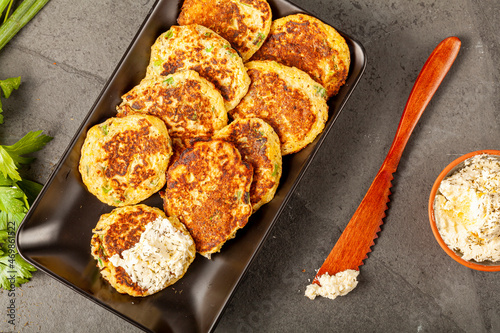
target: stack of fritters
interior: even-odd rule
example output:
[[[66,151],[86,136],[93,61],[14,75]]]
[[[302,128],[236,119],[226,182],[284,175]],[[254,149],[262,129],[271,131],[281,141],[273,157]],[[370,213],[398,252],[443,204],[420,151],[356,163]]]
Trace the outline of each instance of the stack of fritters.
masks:
[[[135,296],[145,296],[173,283],[181,277],[193,259],[195,250],[208,258],[220,250],[224,243],[235,236],[236,231],[246,225],[250,215],[274,197],[282,172],[282,155],[296,153],[313,141],[323,130],[328,117],[327,99],[336,94],[347,77],[350,59],[349,48],[337,31],[319,20],[304,14],[292,15],[273,21],[269,4],[264,0],[185,0],[178,18],[179,26],[173,26],[158,37],[151,49],[151,55],[145,78],[136,86],[122,96],[122,103],[116,107],[118,116],[91,128],[84,143],[79,167],[83,181],[91,193],[107,204],[122,207],[100,217],[91,242],[92,252],[105,279],[119,291]],[[161,193],[164,208],[174,229],[192,236],[193,246],[186,245],[181,251],[186,259],[176,272],[154,287],[144,287],[148,281],[139,283],[128,259],[141,257],[141,249],[149,247],[141,243],[153,225],[168,226],[157,219],[167,217],[159,209],[137,204],[165,186]],[[152,272],[163,265],[150,263]],[[163,242],[169,242],[171,236],[165,236]],[[228,112],[233,120],[228,125]],[[149,272],[146,262],[142,267]]]
[[[263,119],[271,125],[279,136],[281,144],[281,151],[283,155],[294,153],[300,150],[315,139],[318,134],[322,132],[328,116],[328,107],[324,96],[325,92],[323,87],[297,68],[285,66],[273,61],[253,61],[246,64],[252,83],[248,93],[237,107],[230,112],[231,116],[237,119],[251,117],[257,117]]]
[[[147,77],[155,75],[168,75],[184,69],[190,69],[196,71],[203,77],[214,84],[224,98],[226,109],[229,110],[235,107],[247,92],[250,81],[245,69],[241,58],[235,50],[231,47],[230,43],[213,31],[201,25],[194,24],[186,26],[173,26],[166,32],[159,36],[151,49],[151,58],[147,70]]]
[[[279,137],[270,125],[263,120],[258,118],[244,118],[236,120],[215,134],[214,138],[219,138],[234,144],[242,156],[243,160],[253,166],[253,179],[250,192],[250,201],[254,211],[258,210],[262,205],[272,200],[278,186],[282,171],[282,160]]]
[[[227,125],[228,118],[223,99],[220,93],[213,84],[200,76],[197,72],[190,70],[182,70],[166,76],[152,75],[143,79],[139,84],[122,96],[123,102],[117,107],[118,117],[136,113],[153,115],[162,119],[166,125],[173,144],[174,155],[170,161],[174,161],[189,144],[192,139],[201,138],[210,138],[215,131]]]
[[[338,93],[339,88],[344,84],[348,74],[350,63],[350,55],[349,48],[343,37],[332,27],[313,17],[303,14],[296,14],[276,19],[272,24],[268,39],[254,55],[251,60],[273,60],[285,65],[299,68],[308,74],[326,89],[326,96],[330,97]]]

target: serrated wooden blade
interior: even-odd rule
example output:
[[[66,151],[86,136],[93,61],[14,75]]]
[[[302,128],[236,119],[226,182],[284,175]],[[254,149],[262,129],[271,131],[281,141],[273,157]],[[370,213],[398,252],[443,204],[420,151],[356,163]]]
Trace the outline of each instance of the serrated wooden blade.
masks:
[[[361,203],[339,239],[318,272],[313,282],[318,284],[318,278],[327,272],[331,275],[350,269],[357,270],[370,251],[385,216],[390,193],[391,183],[404,149],[412,132],[426,107],[451,67],[458,54],[461,43],[457,37],[448,37],[435,48],[424,65],[415,82],[402,115],[398,128],[390,149],[380,169]]]
[[[381,169],[378,173],[359,206],[329,255],[318,272],[315,279],[327,272],[331,275],[349,269],[353,269],[357,270],[363,263],[374,244],[374,240],[378,237],[377,233],[381,230],[381,228],[389,200],[391,184],[393,177],[391,172]]]

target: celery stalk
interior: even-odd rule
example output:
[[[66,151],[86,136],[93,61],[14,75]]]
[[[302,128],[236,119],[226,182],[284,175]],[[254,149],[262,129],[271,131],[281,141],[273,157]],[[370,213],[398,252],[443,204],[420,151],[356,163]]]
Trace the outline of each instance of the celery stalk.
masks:
[[[10,1],[8,5],[7,10],[6,10],[3,23],[5,23],[10,14],[10,11],[12,7],[12,5],[14,1],[15,0],[10,0]]]
[[[0,18],[2,14],[9,3],[10,0],[0,0]]]
[[[16,35],[18,31],[31,20],[43,7],[49,0],[24,0],[16,9],[13,13],[7,20],[7,21],[0,26],[0,50]]]

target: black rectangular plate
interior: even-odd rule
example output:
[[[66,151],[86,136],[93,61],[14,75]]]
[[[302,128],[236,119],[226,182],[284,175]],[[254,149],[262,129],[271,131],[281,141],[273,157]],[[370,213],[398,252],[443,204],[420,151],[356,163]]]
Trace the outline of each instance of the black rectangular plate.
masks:
[[[324,131],[314,142],[298,153],[284,157],[282,179],[274,199],[252,216],[246,227],[238,232],[235,238],[227,242],[219,253],[214,255],[212,261],[198,255],[183,278],[172,286],[156,294],[143,298],[136,298],[120,294],[101,278],[95,262],[90,253],[91,230],[96,224],[101,214],[110,212],[113,208],[102,203],[87,191],[81,180],[78,170],[80,151],[87,131],[90,127],[115,115],[115,106],[120,103],[120,97],[144,77],[149,58],[151,46],[160,34],[176,23],[182,0],[159,0],[155,4],[69,146],[20,227],[17,237],[18,248],[22,256],[36,267],[93,301],[144,330],[159,332],[204,332],[213,330],[232,294],[272,227],[358,82],[366,66],[366,59],[363,47],[351,38],[339,31],[345,38],[351,51],[351,65],[348,80],[337,95],[329,100],[329,118]],[[304,11],[285,0],[269,0],[273,13],[273,19]],[[158,194],[143,203],[161,208],[162,202]]]

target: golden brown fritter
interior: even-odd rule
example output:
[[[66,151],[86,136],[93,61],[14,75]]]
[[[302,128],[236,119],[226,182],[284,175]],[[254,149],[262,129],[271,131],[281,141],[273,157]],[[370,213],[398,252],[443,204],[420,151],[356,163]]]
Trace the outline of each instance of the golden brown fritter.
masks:
[[[217,132],[214,137],[233,143],[239,151],[242,156],[243,160],[252,165],[254,171],[250,194],[250,199],[254,212],[259,209],[262,205],[272,200],[278,186],[282,171],[282,160],[280,143],[279,138],[271,126],[261,119],[257,118],[242,118],[234,121],[229,125]]]
[[[226,109],[229,110],[235,107],[247,92],[250,81],[244,67],[242,59],[226,40],[212,30],[202,26],[194,24],[185,26],[173,26],[166,32],[159,36],[151,49],[151,56],[147,71],[147,77],[158,75],[168,75],[184,69],[190,69],[198,72],[201,76],[214,84],[224,98]]]
[[[259,49],[269,33],[272,21],[272,15],[270,5],[264,0],[184,0],[181,12],[178,18],[178,23],[181,25],[198,24],[210,28],[227,40],[240,54],[243,60],[246,61]]]
[[[218,252],[224,243],[235,236],[236,231],[245,226],[252,211],[249,195],[253,171],[251,166],[242,160],[240,153],[232,144],[221,140],[198,141],[190,148],[184,151],[174,164],[169,167],[167,174],[167,185],[163,194],[164,208],[167,214],[178,216],[181,222],[185,224],[196,244],[196,248],[199,253],[209,258],[212,253]]]
[[[227,125],[227,112],[224,105],[224,100],[213,84],[201,77],[197,72],[190,70],[184,70],[165,76],[153,76],[143,79],[139,84],[122,96],[123,101],[117,108],[118,116],[122,116],[136,113],[153,115],[159,117],[165,122],[171,139],[177,139],[185,140],[198,137],[211,137],[215,131]]]
[[[297,68],[285,66],[272,61],[255,61],[245,64],[252,82],[248,93],[241,102],[230,114],[234,119],[254,117],[261,118],[271,125],[276,132],[280,139],[282,156],[297,152],[313,141],[324,128],[328,115],[328,108],[324,95],[324,88],[313,80],[305,73]]]
[[[138,203],[144,200],[161,189],[166,181],[165,174],[172,151],[171,141],[165,125],[161,119],[148,115],[131,115],[123,118],[110,118],[100,124],[93,126],[88,132],[84,143],[82,147],[79,168],[83,182],[91,193],[104,203],[113,206],[124,206]]]
[[[140,205],[127,206],[114,209],[112,212],[102,215],[93,231],[93,236],[91,240],[91,254],[96,260],[102,276],[120,293],[126,293],[132,296],[145,296],[150,295],[176,282],[184,275],[195,256],[196,252],[194,244],[185,226],[175,217],[167,218],[164,212],[157,208],[139,204]],[[170,223],[177,232],[181,232],[192,243],[180,244],[175,240],[175,246],[169,246],[170,250],[176,249],[175,254],[180,259],[174,264],[182,266],[180,272],[161,272],[165,279],[159,287],[150,289],[142,287],[139,279],[145,280],[143,276],[136,276],[136,283],[122,266],[114,266],[112,257],[122,257],[125,251],[134,247],[140,240],[148,224],[155,223],[158,218],[162,219],[161,223]],[[160,231],[154,230],[158,235],[157,242],[160,237]],[[163,267],[173,267],[163,262]],[[170,257],[166,256],[163,261],[169,261]],[[149,261],[147,265],[153,265]],[[153,241],[151,244],[156,245]]]
[[[332,27],[313,17],[303,14],[294,14],[273,21],[268,38],[250,60],[274,60],[285,65],[299,68],[310,75],[312,79],[321,84],[326,90],[326,96],[330,97],[337,94],[339,89],[345,82],[349,71],[350,61],[350,51],[345,39]]]
[[[135,245],[140,239],[140,235],[144,232],[146,224],[155,220],[159,217],[165,217],[164,212],[159,209],[145,206],[146,205],[139,205],[135,206],[129,206],[115,209],[111,213],[102,215],[93,231],[93,236],[91,240],[91,253],[98,262],[98,266],[103,277],[120,293],[125,293],[135,296],[144,296],[147,292],[131,279],[122,267],[116,267],[110,263],[109,258],[115,254],[120,255],[123,251],[128,249]]]

